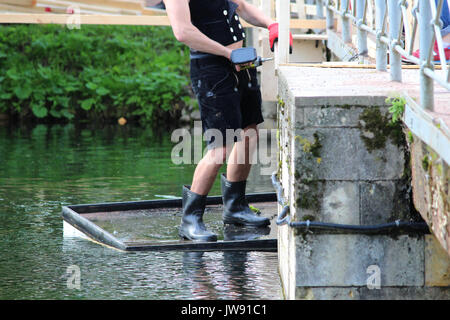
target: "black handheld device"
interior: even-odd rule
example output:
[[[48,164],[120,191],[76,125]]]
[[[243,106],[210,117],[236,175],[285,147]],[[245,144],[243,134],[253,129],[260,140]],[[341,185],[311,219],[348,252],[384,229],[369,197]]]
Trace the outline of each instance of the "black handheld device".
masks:
[[[252,63],[257,60],[257,53],[255,48],[251,47],[244,47],[242,48],[236,49],[232,51],[231,55],[231,59],[232,63],[236,65],[241,64]]]

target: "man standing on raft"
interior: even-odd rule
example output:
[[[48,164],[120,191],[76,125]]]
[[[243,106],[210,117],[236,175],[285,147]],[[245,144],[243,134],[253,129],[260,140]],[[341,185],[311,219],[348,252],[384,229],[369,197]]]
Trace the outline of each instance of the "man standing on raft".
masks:
[[[190,67],[192,87],[198,99],[202,122],[203,132],[213,129],[221,133],[222,140],[210,138],[207,142],[208,151],[196,167],[191,187],[183,186],[183,214],[179,234],[182,238],[198,241],[217,241],[217,235],[207,230],[203,222],[206,199],[221,166],[229,155],[226,175],[221,175],[221,183],[224,208],[223,215],[224,224],[233,224],[258,227],[268,226],[270,222],[268,218],[258,216],[250,209],[245,197],[246,180],[251,168],[250,159],[258,138],[256,126],[264,121],[261,110],[261,93],[257,79],[256,68],[247,68],[243,65],[233,65],[230,60],[233,50],[241,48],[246,35],[239,19],[239,15],[252,25],[269,29],[271,50],[278,37],[278,24],[264,14],[256,7],[243,0],[163,0],[176,39],[190,47],[191,55]],[[226,138],[229,130],[241,130],[240,135]]]

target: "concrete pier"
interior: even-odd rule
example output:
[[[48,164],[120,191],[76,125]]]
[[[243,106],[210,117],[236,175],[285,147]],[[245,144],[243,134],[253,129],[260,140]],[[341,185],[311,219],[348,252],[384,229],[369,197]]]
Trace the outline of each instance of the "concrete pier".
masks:
[[[408,133],[404,126],[391,126],[387,98],[409,93],[413,96],[418,89],[416,70],[405,70],[402,83],[389,81],[389,74],[367,69],[314,68],[286,66],[279,69],[278,127],[279,131],[279,168],[278,175],[290,208],[291,221],[315,221],[357,225],[377,224],[396,221],[422,221],[420,214],[414,209],[411,183],[410,150],[407,139]],[[434,235],[412,234],[384,234],[375,235],[320,232],[300,232],[288,225],[279,226],[279,268],[284,292],[286,299],[450,299],[450,258]],[[450,95],[447,91],[436,89],[437,104],[450,102]]]

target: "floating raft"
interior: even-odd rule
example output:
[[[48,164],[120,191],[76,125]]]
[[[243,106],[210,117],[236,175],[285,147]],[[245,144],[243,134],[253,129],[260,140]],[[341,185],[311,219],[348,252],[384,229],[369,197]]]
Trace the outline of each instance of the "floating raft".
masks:
[[[249,203],[261,210],[261,214],[271,219],[271,227],[261,228],[250,228],[228,225],[224,226],[221,219],[222,207],[222,198],[218,196],[211,196],[207,198],[207,206],[204,218],[205,222],[211,230],[219,234],[219,240],[215,242],[197,242],[182,240],[178,240],[177,230],[181,217],[181,199],[173,199],[106,203],[63,206],[62,211],[65,237],[81,237],[109,247],[124,251],[273,251],[277,251],[276,228],[277,205],[275,193],[254,193],[246,196]]]

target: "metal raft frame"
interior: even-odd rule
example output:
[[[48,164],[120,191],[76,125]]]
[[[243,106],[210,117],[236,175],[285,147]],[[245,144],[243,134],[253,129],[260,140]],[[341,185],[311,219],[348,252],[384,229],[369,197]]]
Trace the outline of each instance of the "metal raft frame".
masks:
[[[158,242],[150,241],[131,243],[127,243],[120,240],[94,223],[83,216],[83,214],[98,212],[125,211],[164,208],[181,208],[182,203],[182,199],[170,199],[166,200],[154,200],[131,202],[121,202],[109,203],[89,204],[62,206],[62,217],[64,221],[79,231],[88,238],[93,241],[122,251],[264,251],[277,252],[277,239],[237,240],[228,241],[206,242],[179,241],[167,242]],[[275,193],[256,193],[246,195],[248,202],[275,202],[277,198]],[[211,196],[207,198],[206,205],[213,205],[222,204],[222,200],[221,196]]]

